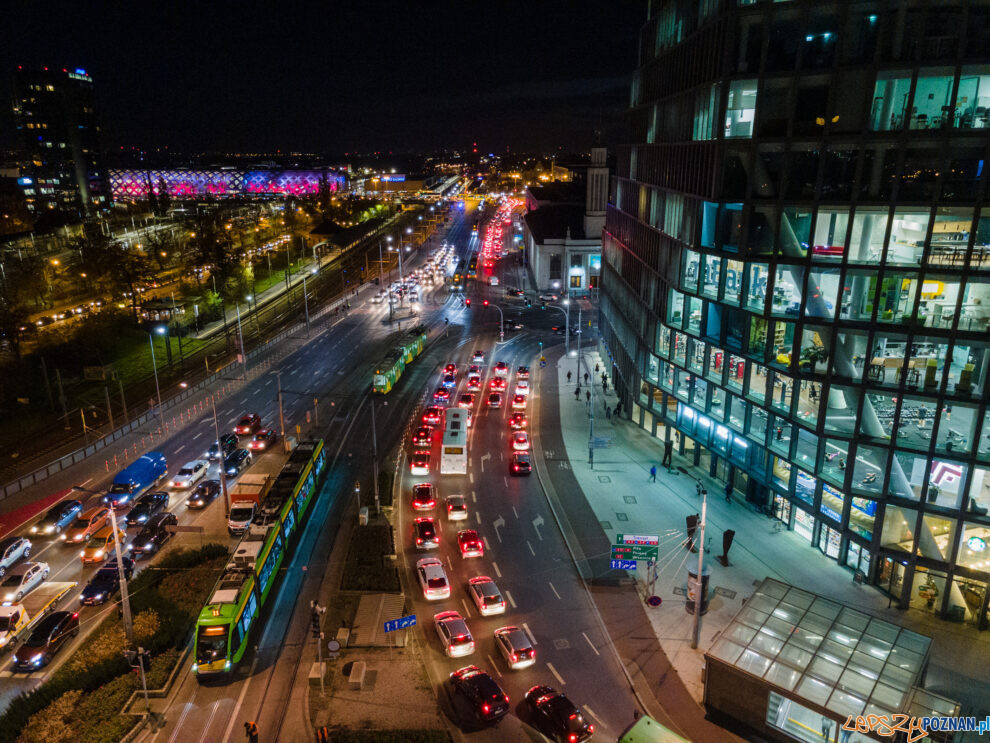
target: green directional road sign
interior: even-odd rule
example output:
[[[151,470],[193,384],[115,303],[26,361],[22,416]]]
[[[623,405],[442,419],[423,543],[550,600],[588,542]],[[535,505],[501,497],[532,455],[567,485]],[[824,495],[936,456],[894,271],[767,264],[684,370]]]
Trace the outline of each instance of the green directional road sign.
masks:
[[[655,535],[635,535],[617,534],[615,542],[611,546],[611,560],[658,560],[659,537]]]

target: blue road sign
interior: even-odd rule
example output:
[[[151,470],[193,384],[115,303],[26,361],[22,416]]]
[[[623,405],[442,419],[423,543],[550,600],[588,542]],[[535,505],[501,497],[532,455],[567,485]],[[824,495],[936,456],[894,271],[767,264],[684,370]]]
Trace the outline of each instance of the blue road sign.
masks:
[[[416,615],[411,615],[400,618],[384,622],[384,629],[385,633],[408,628],[417,625],[417,619]]]
[[[611,561],[611,568],[621,570],[635,570],[637,567],[637,560],[613,559]]]

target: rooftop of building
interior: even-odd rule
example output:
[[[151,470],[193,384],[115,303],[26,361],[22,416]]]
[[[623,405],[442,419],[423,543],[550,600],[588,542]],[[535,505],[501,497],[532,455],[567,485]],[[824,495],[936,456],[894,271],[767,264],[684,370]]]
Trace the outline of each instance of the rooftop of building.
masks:
[[[583,182],[575,181],[566,182],[562,181],[554,181],[549,183],[529,186],[527,190],[534,200],[541,202],[548,202],[554,204],[584,204],[585,196],[585,186]]]
[[[584,228],[585,209],[583,204],[561,204],[553,203],[535,210],[527,212],[524,217],[528,228],[537,243],[543,243],[549,240],[567,238],[569,229],[570,239],[579,240],[586,239]]]

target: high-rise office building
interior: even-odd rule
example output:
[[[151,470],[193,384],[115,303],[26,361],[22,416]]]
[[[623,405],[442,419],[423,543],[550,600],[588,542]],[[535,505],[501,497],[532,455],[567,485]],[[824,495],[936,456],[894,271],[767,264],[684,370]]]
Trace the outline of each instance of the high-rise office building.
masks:
[[[16,125],[20,132],[27,167],[20,180],[30,209],[41,219],[81,218],[108,208],[110,204],[99,144],[99,128],[96,116],[92,80],[83,69],[74,70],[45,68],[39,70],[19,67],[14,73],[13,102]]]
[[[603,241],[601,335],[634,422],[667,441],[752,504],[898,603],[986,629],[990,578],[990,386],[990,206],[986,193],[990,114],[990,2],[917,3],[898,0],[826,1],[652,0],[641,34],[630,104],[632,144],[619,149]]]

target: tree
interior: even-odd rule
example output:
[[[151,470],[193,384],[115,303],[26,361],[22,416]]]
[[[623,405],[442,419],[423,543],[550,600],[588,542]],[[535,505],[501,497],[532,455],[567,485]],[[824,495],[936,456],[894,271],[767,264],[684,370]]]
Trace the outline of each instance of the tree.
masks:
[[[166,217],[171,204],[172,199],[168,191],[167,185],[163,177],[160,176],[158,180],[158,205],[160,216]]]
[[[244,274],[239,252],[235,249],[228,231],[222,227],[223,219],[219,213],[199,215],[194,224],[194,236],[191,242],[192,252],[190,258],[196,266],[208,267],[216,287],[216,291],[222,296],[229,298],[236,295],[238,288],[233,285]]]
[[[159,204],[158,199],[154,191],[150,177],[150,175],[146,175],[147,196],[148,204],[148,209],[154,214],[158,214]]]
[[[326,171],[321,174],[318,184],[317,203],[323,219],[326,220],[330,219],[330,215],[332,207],[332,193]]]
[[[136,247],[120,242],[100,233],[94,233],[80,240],[76,243],[80,256],[80,265],[90,278],[102,284],[113,294],[127,292],[130,297],[133,317],[137,320],[137,289],[139,284],[150,281],[154,274],[149,256]]]

